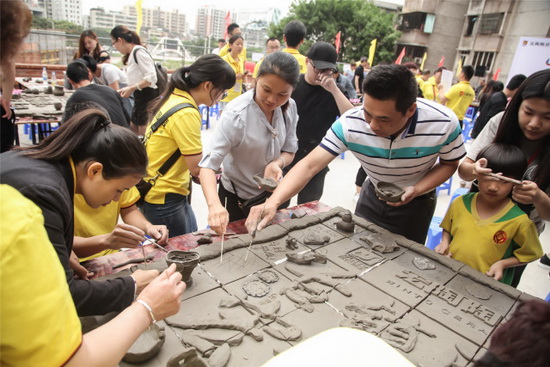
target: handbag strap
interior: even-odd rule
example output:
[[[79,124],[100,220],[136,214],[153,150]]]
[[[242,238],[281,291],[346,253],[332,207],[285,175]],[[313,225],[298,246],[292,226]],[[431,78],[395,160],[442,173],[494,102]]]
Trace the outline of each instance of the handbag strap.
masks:
[[[145,137],[143,143],[155,132],[161,127],[165,125],[169,117],[178,111],[185,108],[197,108],[189,103],[182,103],[173,107],[165,113],[151,126],[151,130],[149,134]],[[162,176],[166,174],[169,169],[174,165],[181,155],[179,149],[176,150],[163,164],[157,171],[157,175],[156,175],[149,181],[154,185],[158,176]]]

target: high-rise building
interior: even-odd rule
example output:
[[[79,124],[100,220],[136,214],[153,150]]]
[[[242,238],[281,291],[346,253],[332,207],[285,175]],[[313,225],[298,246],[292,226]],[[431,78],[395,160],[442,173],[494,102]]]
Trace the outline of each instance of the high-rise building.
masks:
[[[218,9],[214,7],[210,6],[201,6],[198,10],[196,21],[195,31],[196,35],[204,37],[223,38],[225,31],[225,20],[226,10]]]
[[[142,28],[147,28],[151,29],[156,28],[160,28],[168,32],[182,37],[186,32],[187,29],[186,24],[186,15],[175,9],[171,11],[164,11],[159,7],[151,9],[149,8],[142,8]],[[135,6],[131,5],[126,5],[123,9],[123,13],[136,19],[137,19],[137,12]]]
[[[29,6],[33,13],[33,16],[49,18],[54,20],[67,21],[80,25],[83,25],[82,10],[82,0],[24,0]]]
[[[131,29],[135,29],[137,25],[137,21],[136,17],[131,16],[123,13],[124,12],[110,11],[106,11],[102,8],[90,8],[90,14],[88,20],[87,28],[93,29],[100,28],[106,28],[111,29],[118,25],[124,25]]]

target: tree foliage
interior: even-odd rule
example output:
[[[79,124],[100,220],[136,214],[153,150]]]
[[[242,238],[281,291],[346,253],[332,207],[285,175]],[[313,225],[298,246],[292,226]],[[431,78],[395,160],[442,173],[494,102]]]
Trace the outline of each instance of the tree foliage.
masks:
[[[53,20],[48,18],[36,17],[32,17],[32,23],[31,27],[34,29],[42,29],[51,30],[64,31],[69,34],[76,34],[80,35],[83,31],[83,27],[77,24],[71,22],[65,21]]]
[[[306,40],[300,48],[300,52],[305,53],[314,42],[323,40],[333,44],[337,33],[341,30],[341,46],[338,60],[347,62],[356,61],[362,56],[368,56],[370,44],[373,39],[378,39],[378,43],[374,61],[374,65],[381,62],[393,62],[395,45],[400,36],[400,32],[395,29],[394,23],[396,15],[379,8],[367,0],[299,0],[291,5],[289,15],[277,25],[271,24],[269,31],[271,37],[276,37],[282,40],[284,26],[292,20],[301,20],[307,28]]]

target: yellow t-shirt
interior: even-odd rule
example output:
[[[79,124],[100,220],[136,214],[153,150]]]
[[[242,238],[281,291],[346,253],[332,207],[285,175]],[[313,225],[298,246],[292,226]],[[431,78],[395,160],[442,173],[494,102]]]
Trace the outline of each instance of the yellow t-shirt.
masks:
[[[298,62],[300,69],[300,74],[305,74],[307,70],[306,67],[306,56],[300,54],[298,50],[291,48],[284,48],[282,51],[290,54],[294,56]]]
[[[541,257],[543,252],[535,225],[523,211],[511,201],[498,213],[487,219],[480,219],[477,210],[477,193],[464,195],[453,201],[440,226],[451,235],[450,251],[453,258],[485,274],[495,262],[514,256],[521,262],[531,262]],[[509,285],[513,277],[513,267],[506,270],[502,282]]]
[[[219,54],[219,56],[223,58],[223,57],[229,53],[229,43],[227,43],[220,49]],[[240,54],[239,55],[239,59],[244,63],[246,60],[246,47],[243,46],[243,48]]]
[[[81,327],[60,261],[47,235],[41,210],[31,201],[27,199],[15,189],[7,185],[0,185],[0,323],[1,327],[0,344],[0,366],[63,366],[80,346],[82,339]]]
[[[463,120],[466,112],[468,108],[474,99],[475,95],[475,92],[468,81],[461,81],[450,88],[445,94],[445,96],[448,100],[446,106],[453,110],[453,111],[457,116],[459,120]]]
[[[263,57],[262,59],[261,59],[256,63],[253,73],[253,78],[257,78],[259,72],[260,66],[264,59]]]
[[[430,78],[427,81],[422,84],[421,89],[423,94],[423,98],[438,102],[439,103],[440,101],[438,88],[436,84],[435,83],[435,79]]]
[[[118,223],[119,216],[121,209],[127,208],[135,204],[140,198],[139,192],[136,187],[133,187],[122,193],[119,201],[114,201],[105,206],[102,206],[96,209],[90,207],[86,202],[84,198],[81,194],[75,194],[74,199],[74,231],[76,236],[87,238],[104,234],[111,233]],[[106,249],[95,254],[84,258],[80,258],[81,262],[102,256],[118,252],[120,250],[110,249]]]
[[[420,75],[418,76],[415,77],[415,78],[420,88],[422,88],[422,86],[424,83],[424,81]]]
[[[202,155],[201,128],[201,117],[199,111],[194,108],[184,108],[169,117],[164,126],[159,128],[155,133],[149,135],[151,127],[159,117],[175,105],[183,103],[190,103],[196,107],[197,105],[189,93],[176,88],[149,125],[145,135],[149,137],[145,144],[149,162],[145,180],[151,179],[174,152],[178,148],[182,155],[168,171],[164,176],[159,176],[155,184],[144,199],[150,204],[164,204],[166,193],[174,193],[184,195],[189,195],[190,174],[184,156]]]
[[[229,89],[227,97],[222,100],[224,102],[229,102],[242,94],[242,88],[243,78],[237,79],[235,85],[230,89]],[[232,54],[227,54],[222,57],[232,68],[236,74],[243,73],[244,71],[244,62],[241,58],[238,62],[230,55]]]

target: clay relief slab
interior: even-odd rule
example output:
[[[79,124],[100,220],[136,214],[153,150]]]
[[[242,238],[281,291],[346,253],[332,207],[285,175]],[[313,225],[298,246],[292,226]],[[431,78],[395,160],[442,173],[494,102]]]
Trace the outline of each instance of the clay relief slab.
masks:
[[[295,283],[274,269],[269,268],[253,274],[247,277],[235,281],[224,286],[227,292],[235,296],[241,301],[243,306],[251,312],[260,315],[260,320],[265,324],[269,324],[276,317],[283,316],[296,309],[295,304],[286,296],[284,291],[292,288]],[[251,296],[248,287],[254,282],[258,282],[263,283],[269,291],[263,296],[259,297]],[[278,279],[272,282],[268,280],[273,278],[272,273],[278,274]]]
[[[455,272],[444,266],[434,260],[412,251],[408,251],[403,253],[392,261],[421,275],[426,278],[439,283],[444,284],[451,280],[456,274]]]
[[[366,232],[366,229],[354,223],[356,221],[352,221],[354,227],[348,226],[354,230],[350,231],[347,229],[348,225],[346,223],[341,216],[336,216],[322,223],[322,224],[344,236],[345,237],[349,237],[360,234]]]
[[[472,359],[479,348],[474,344],[463,338],[418,312],[413,310],[401,319],[384,330],[379,336],[399,351],[408,359],[415,364],[428,367],[439,367],[464,366]]]
[[[239,248],[229,252],[224,252],[223,257],[223,262],[221,262],[219,257],[202,262],[203,269],[212,275],[212,276],[223,284],[229,283],[238,279],[243,278],[252,273],[265,268],[269,267],[269,264],[257,256],[251,251],[247,254],[247,248]]]
[[[359,278],[403,302],[409,306],[414,308],[423,300],[427,298],[430,293],[440,284],[429,279],[419,272],[412,271],[394,262],[384,262]]]
[[[291,231],[289,235],[295,238],[299,242],[310,248],[315,249],[324,246],[328,245],[328,244],[339,240],[343,238],[343,236],[337,232],[330,229],[322,224],[316,224],[316,225],[300,230]]]
[[[250,250],[256,254],[256,255],[272,265],[276,264],[282,260],[286,259],[286,254],[293,252],[301,252],[310,249],[297,241],[291,241],[296,246],[288,245],[286,240],[291,237],[286,235],[286,237],[268,242],[263,243],[259,244],[253,244]]]
[[[386,258],[362,246],[353,240],[346,238],[329,245],[322,249],[327,252],[327,257],[340,266],[357,275],[381,262],[385,260]]]
[[[213,279],[213,278],[209,276],[201,264],[199,264],[193,271],[193,276],[192,274],[194,280],[192,286],[187,288],[186,289],[183,295],[183,300],[190,298],[195,297],[203,293],[207,292],[216,288],[220,287],[220,284]]]
[[[365,282],[358,279],[353,279],[344,285],[351,291],[351,297],[347,297],[338,292],[331,291],[329,294],[329,304],[342,312],[345,316],[340,326],[356,328],[377,335],[384,329],[403,316],[410,308],[403,303],[395,299]]]

